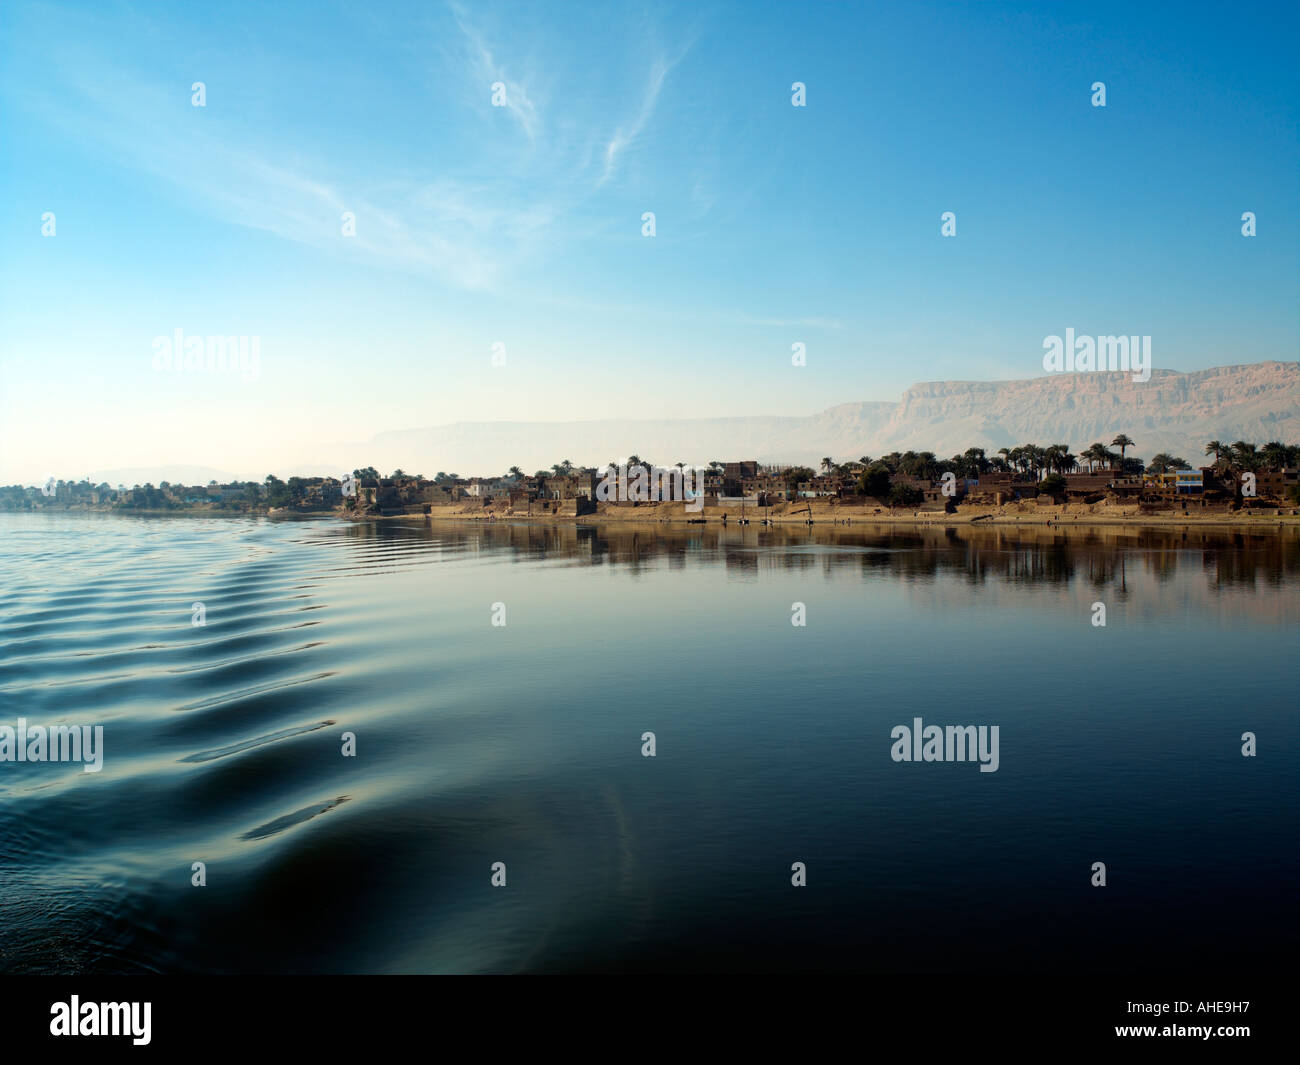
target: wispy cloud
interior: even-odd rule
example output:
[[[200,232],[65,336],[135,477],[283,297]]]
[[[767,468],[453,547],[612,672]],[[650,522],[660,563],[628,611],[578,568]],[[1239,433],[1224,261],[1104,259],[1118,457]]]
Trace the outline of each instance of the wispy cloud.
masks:
[[[540,124],[538,109],[532,100],[524,83],[509,76],[505,68],[495,59],[482,34],[472,25],[466,12],[459,4],[453,3],[449,5],[458,27],[465,36],[470,46],[472,59],[476,65],[476,76],[481,79],[485,87],[499,82],[505,89],[504,107],[516,118],[530,142],[536,142]]]
[[[630,145],[634,144],[652,117],[670,67],[662,57],[652,64],[648,86],[637,114],[628,125],[618,129],[608,143],[604,153],[604,169],[598,184],[603,185],[613,174],[620,155]]]
[[[550,220],[545,208],[484,209],[457,186],[405,183],[370,189],[353,182],[331,181],[315,176],[332,170],[328,162],[277,161],[244,146],[241,138],[217,126],[168,119],[176,113],[147,85],[130,86],[118,77],[113,92],[99,98],[100,110],[87,122],[84,112],[72,113],[55,105],[52,115],[85,141],[98,142],[110,157],[126,169],[145,174],[173,189],[178,198],[231,224],[268,232],[287,240],[348,255],[359,255],[385,265],[430,272],[449,285],[470,290],[492,288],[507,260]],[[343,212],[354,214],[356,237],[342,236]]]
[[[439,78],[462,76],[486,104],[493,81],[505,83],[507,109],[530,144],[528,152],[511,152],[499,136],[468,142],[435,168],[416,165],[398,175],[329,147],[333,142],[304,130],[266,126],[258,109],[178,107],[177,87],[124,57],[98,49],[93,21],[71,14],[61,39],[70,43],[51,54],[55,90],[35,88],[23,98],[43,118],[127,171],[146,175],[179,201],[216,218],[345,257],[429,274],[453,288],[492,291],[536,257],[556,254],[559,241],[601,231],[606,223],[584,210],[587,200],[618,173],[650,126],[671,71],[692,45],[651,58],[643,90],[623,105],[630,112],[609,135],[606,103],[585,112],[572,106],[548,119],[545,113],[546,83],[520,47],[527,34],[513,25],[495,36],[475,21],[476,13],[453,1],[441,29],[459,28],[460,41],[447,47]],[[409,28],[381,19],[366,24],[374,45],[409,59],[421,49],[408,45]],[[690,197],[697,211],[712,200],[696,174]],[[342,236],[342,213],[355,214],[355,236]]]
[[[604,167],[597,186],[604,185],[616,172],[620,159],[629,149],[634,147],[652,120],[669,75],[693,48],[696,40],[693,36],[681,43],[674,54],[660,53],[651,61],[646,84],[639,107],[630,121],[618,127],[604,148]],[[697,187],[696,198],[700,199],[700,191]]]

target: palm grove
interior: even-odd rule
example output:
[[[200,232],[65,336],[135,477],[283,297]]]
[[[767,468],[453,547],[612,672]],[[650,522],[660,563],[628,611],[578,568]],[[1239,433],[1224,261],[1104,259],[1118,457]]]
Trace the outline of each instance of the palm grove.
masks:
[[[835,464],[829,457],[822,459],[822,473],[855,475],[860,494],[904,505],[919,502],[919,493],[911,484],[891,485],[892,477],[902,477],[933,482],[952,472],[957,478],[974,479],[991,472],[1014,473],[1036,481],[1045,494],[1056,494],[1065,489],[1064,475],[1085,469],[1091,474],[1103,469],[1124,477],[1166,473],[1193,468],[1184,458],[1161,452],[1148,461],[1126,454],[1137,442],[1121,432],[1108,445],[1097,441],[1076,455],[1067,444],[1038,445],[1030,444],[1000,449],[990,457],[983,448],[973,447],[948,459],[938,459],[933,452],[892,452],[875,460],[863,455],[856,463]],[[1205,444],[1205,456],[1213,456],[1212,468],[1223,481],[1236,481],[1243,472],[1278,471],[1300,465],[1300,446],[1272,442],[1259,446],[1240,440],[1230,444],[1215,440]]]
[[[1005,446],[990,457],[983,448],[973,447],[943,460],[930,451],[895,451],[875,459],[865,455],[855,462],[834,463],[829,456],[821,459],[821,475],[833,475],[854,484],[860,494],[907,506],[920,502],[921,492],[911,483],[893,483],[895,477],[923,483],[938,481],[946,472],[968,480],[993,472],[1017,474],[1037,482],[1040,491],[1052,495],[1064,490],[1064,474],[1104,470],[1128,477],[1192,469],[1191,464],[1181,457],[1161,452],[1148,462],[1127,453],[1137,442],[1121,432],[1108,445],[1097,441],[1076,455],[1067,444]],[[79,506],[157,510],[180,509],[200,503],[244,511],[292,506],[318,490],[321,481],[337,485],[335,478],[279,478],[272,473],[262,482],[235,482],[222,486],[190,487],[167,483],[112,487],[87,480],[49,482],[50,491],[19,485],[0,486],[0,510]],[[1204,446],[1204,455],[1213,459],[1209,468],[1225,483],[1239,482],[1242,473],[1272,472],[1300,467],[1300,446],[1272,441],[1259,446],[1239,439],[1231,444],[1213,439]],[[792,465],[779,474],[793,494],[799,484],[818,476],[811,468]],[[568,459],[533,475],[538,479],[571,474],[577,467]],[[438,471],[432,483],[449,486],[463,482],[458,474]],[[353,471],[362,483],[381,479],[374,466]],[[424,479],[397,469],[389,480]],[[505,475],[513,481],[527,476],[515,465]],[[219,503],[207,499],[207,490],[224,489]],[[625,461],[628,466],[648,464],[635,454]],[[714,460],[708,467],[720,470],[724,464]]]

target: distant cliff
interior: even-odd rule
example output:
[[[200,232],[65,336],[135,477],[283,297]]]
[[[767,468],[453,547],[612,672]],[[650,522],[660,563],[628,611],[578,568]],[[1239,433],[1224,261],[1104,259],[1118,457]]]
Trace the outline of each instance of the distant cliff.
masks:
[[[1191,459],[1201,454],[1208,440],[1300,443],[1300,363],[1269,362],[1186,373],[1155,370],[1149,382],[1136,383],[1125,373],[1062,374],[1021,381],[989,382],[936,382],[910,387],[884,423],[870,427],[868,453],[928,449],[945,456],[965,447],[980,446],[990,451],[1023,443],[1067,443],[1076,451],[1096,441],[1107,443],[1120,431],[1137,440],[1137,454],[1149,456],[1164,451]]]
[[[1136,383],[1125,373],[1060,374],[1016,381],[924,383],[908,388],[899,402],[847,403],[811,416],[632,421],[618,420],[554,423],[480,422],[385,433],[337,458],[350,468],[362,464],[426,472],[493,473],[518,465],[529,471],[566,459],[594,466],[635,453],[655,462],[707,462],[714,459],[757,458],[761,461],[814,463],[827,454],[837,460],[909,450],[931,450],[944,457],[974,445],[991,451],[1024,443],[1066,443],[1076,452],[1124,431],[1138,443],[1129,453],[1148,458],[1164,450],[1196,463],[1209,440],[1300,443],[1300,362],[1264,362],[1188,373],[1155,369],[1149,382]]]

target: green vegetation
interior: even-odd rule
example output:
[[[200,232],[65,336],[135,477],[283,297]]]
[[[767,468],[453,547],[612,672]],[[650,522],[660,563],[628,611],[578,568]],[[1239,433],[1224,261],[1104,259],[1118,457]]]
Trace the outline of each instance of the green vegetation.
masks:
[[[1166,453],[1160,453],[1153,457],[1147,471],[1154,474],[1161,474],[1179,470],[1188,470],[1192,468],[1185,460],[1180,457],[1171,456]]]
[[[876,499],[883,499],[888,493],[890,489],[890,471],[884,463],[878,462],[872,464],[860,474],[857,483],[859,494]]]
[[[919,489],[909,484],[898,484],[889,489],[888,502],[891,507],[898,506],[916,506],[924,502],[924,493]]]
[[[1059,501],[1066,497],[1067,483],[1063,475],[1054,472],[1042,480],[1038,485],[1040,493],[1051,496],[1054,500]]]

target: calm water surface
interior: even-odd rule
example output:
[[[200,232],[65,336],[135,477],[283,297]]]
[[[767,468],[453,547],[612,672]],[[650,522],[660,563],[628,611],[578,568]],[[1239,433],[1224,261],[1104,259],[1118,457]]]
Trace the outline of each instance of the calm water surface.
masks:
[[[0,762],[0,972],[394,972],[656,970],[1119,970],[1165,965],[1250,966],[1296,948],[1300,536],[1143,530],[638,529],[178,519],[0,514],[0,725],[103,724],[105,767]],[[892,762],[890,730],[919,716],[928,724],[999,725],[1001,766]],[[1108,887],[1089,886],[1093,861],[1108,865]],[[1257,733],[1258,757],[1241,757],[1242,732]],[[808,887],[790,886],[793,861],[806,862]],[[194,861],[207,863],[207,887],[190,886]],[[642,732],[656,733],[657,757],[641,757]],[[507,863],[507,887],[489,883],[495,861]],[[341,756],[342,733],[356,734],[356,758]],[[807,626],[791,626],[792,603],[806,604]],[[1094,602],[1107,607],[1107,627],[1090,624]],[[191,624],[193,603],[205,604],[206,626]]]

